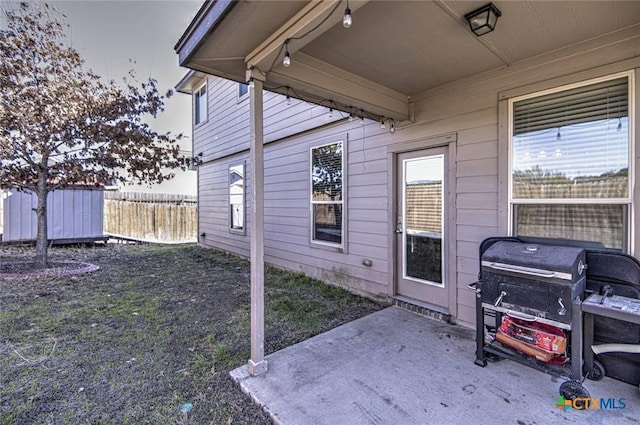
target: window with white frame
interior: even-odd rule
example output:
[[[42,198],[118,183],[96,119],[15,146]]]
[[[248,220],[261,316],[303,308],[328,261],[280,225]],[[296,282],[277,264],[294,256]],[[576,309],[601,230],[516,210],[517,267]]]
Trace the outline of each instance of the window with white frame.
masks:
[[[245,167],[244,162],[242,163],[233,165],[229,167],[229,226],[232,231],[244,233],[245,211],[245,188],[244,181]]]
[[[344,236],[344,216],[343,212],[344,196],[343,142],[338,142],[311,148],[311,238],[313,242],[339,246],[343,246]]]
[[[249,88],[248,84],[243,83],[239,83],[238,86],[238,97],[239,99],[242,98],[248,94],[248,88]]]
[[[510,157],[510,202],[512,234],[516,236],[565,239],[598,243],[604,247],[629,252],[630,246],[632,207],[631,182],[632,170],[629,110],[632,74],[626,73],[509,100],[511,122]]]
[[[207,85],[206,83],[198,89],[193,95],[194,99],[195,123],[197,125],[207,120],[208,109],[207,96]]]

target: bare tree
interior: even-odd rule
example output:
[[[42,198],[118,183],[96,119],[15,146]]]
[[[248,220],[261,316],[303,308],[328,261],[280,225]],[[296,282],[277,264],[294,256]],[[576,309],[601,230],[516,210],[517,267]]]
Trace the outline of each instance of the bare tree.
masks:
[[[48,267],[46,198],[51,191],[78,184],[99,186],[116,181],[153,184],[173,177],[171,169],[188,167],[189,159],[179,157],[178,136],[155,133],[143,119],[146,115],[156,117],[164,108],[164,99],[172,94],[161,95],[153,78],[143,83],[136,83],[133,71],[119,84],[113,81],[107,83],[85,66],[78,52],[66,44],[65,30],[68,26],[60,12],[46,4],[30,4],[25,2],[4,12],[7,30],[0,30],[0,157],[0,188],[34,193],[37,197],[37,235],[35,263],[39,267]]]

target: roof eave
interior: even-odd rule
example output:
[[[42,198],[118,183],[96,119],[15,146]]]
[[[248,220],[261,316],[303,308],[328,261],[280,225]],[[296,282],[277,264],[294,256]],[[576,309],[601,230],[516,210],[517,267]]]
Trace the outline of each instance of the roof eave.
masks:
[[[206,78],[206,74],[202,72],[198,71],[191,70],[176,84],[175,88],[177,92],[186,94],[191,95],[196,87]]]
[[[178,55],[179,65],[185,66],[195,52],[200,47],[207,37],[222,21],[229,12],[236,6],[237,2],[233,0],[214,0],[205,2],[187,28],[174,47]]]

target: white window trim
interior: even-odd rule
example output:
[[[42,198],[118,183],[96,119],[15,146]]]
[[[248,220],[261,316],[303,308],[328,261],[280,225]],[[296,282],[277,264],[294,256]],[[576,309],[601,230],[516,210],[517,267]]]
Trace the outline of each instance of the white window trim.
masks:
[[[207,81],[202,82],[193,93],[193,117],[194,127],[198,127],[208,122],[209,114],[209,90],[208,86]],[[206,87],[206,92],[204,97],[206,106],[206,115],[204,119],[196,123],[196,117],[197,103],[199,95],[198,94],[203,87]]]
[[[240,88],[241,84],[244,84],[248,86],[248,84],[242,83],[237,83],[236,89],[237,103],[241,103],[242,102],[249,98],[249,92],[248,88],[246,94],[240,95]]]
[[[230,177],[230,172],[231,168],[242,165],[243,169],[243,194],[242,192],[243,200],[243,226],[241,229],[232,227],[233,218],[230,209],[231,201],[230,197],[231,195],[229,189],[227,189],[227,198],[226,196],[227,203],[228,225],[229,233],[233,234],[242,235],[246,235],[247,221],[247,186],[246,171],[247,169],[245,160],[233,162],[228,164],[227,171],[227,180],[229,183]]]
[[[536,199],[515,199],[517,204],[561,204],[565,205],[588,204],[605,204],[628,205],[628,214],[627,243],[626,252],[635,256],[636,215],[638,205],[634,204],[636,189],[636,152],[634,140],[636,135],[635,126],[635,93],[636,89],[635,80],[635,74],[634,70],[629,70],[563,85],[518,96],[511,97],[507,99],[507,159],[507,213],[506,222],[508,235],[513,237],[514,229],[513,217],[514,213],[514,200],[512,195],[513,181],[512,167],[513,163],[512,153],[513,133],[513,103],[523,100],[543,96],[547,94],[564,91],[583,86],[624,77],[628,78],[629,126],[629,177],[628,198],[604,198],[594,202],[596,198],[576,199],[548,199],[544,198]]]
[[[309,236],[311,244],[316,247],[332,248],[345,252],[347,232],[347,189],[347,179],[345,161],[346,145],[343,139],[335,141],[312,146],[309,150],[309,171],[308,175],[309,181],[309,220],[310,224],[309,231]],[[335,204],[338,202],[332,201],[313,201],[313,184],[312,180],[313,166],[313,150],[321,147],[333,145],[338,143],[342,144],[341,172],[342,170],[342,199],[340,203],[342,204],[341,242],[340,244],[324,241],[314,239],[314,230],[315,226],[314,219],[314,205],[319,204]]]

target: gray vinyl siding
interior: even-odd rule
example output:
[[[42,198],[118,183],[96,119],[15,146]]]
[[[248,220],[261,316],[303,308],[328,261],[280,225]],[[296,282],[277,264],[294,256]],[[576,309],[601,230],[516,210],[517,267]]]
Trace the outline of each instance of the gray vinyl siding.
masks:
[[[265,93],[265,258],[267,262],[311,275],[371,296],[386,297],[394,294],[393,249],[389,245],[395,225],[390,219],[395,208],[392,188],[394,165],[388,153],[391,148],[425,149],[443,142],[438,136],[451,135],[455,143],[455,178],[453,182],[455,209],[455,258],[451,258],[456,271],[450,284],[456,286],[456,318],[459,323],[472,325],[475,317],[475,295],[466,285],[477,280],[479,243],[486,237],[507,234],[506,216],[507,212],[505,139],[507,132],[501,101],[508,91],[531,92],[639,67],[640,59],[633,58],[634,40],[615,42],[609,40],[606,46],[599,46],[593,41],[454,83],[423,93],[415,99],[415,123],[402,123],[394,135],[369,120],[366,126],[344,120],[332,124],[325,109],[294,100],[287,106],[284,97]],[[209,124],[195,129],[195,144],[205,150],[211,161],[200,168],[200,232],[208,232],[204,244],[248,256],[251,218],[247,213],[247,236],[229,234],[225,191],[228,163],[248,156],[249,120],[248,102],[237,104],[237,84],[215,78],[210,87]],[[309,173],[309,151],[312,146],[344,140],[347,175],[346,205],[347,222],[344,252],[310,242]],[[639,100],[636,95],[635,117],[638,128]],[[372,261],[372,267],[362,265],[364,258]],[[251,203],[248,186],[247,206]],[[248,174],[252,168],[247,159]],[[640,150],[635,138],[636,153]]]
[[[372,175],[382,174],[381,184],[377,191],[377,198],[371,191],[373,185],[361,185],[356,177],[363,172],[349,168],[347,182],[345,211],[348,221],[346,240],[344,251],[312,243],[310,239],[310,216],[309,193],[310,175],[309,154],[311,147],[343,140],[345,148],[345,159],[350,161],[354,150],[360,149],[360,141],[347,132],[347,125],[341,124],[322,129],[288,140],[267,145],[265,151],[265,260],[272,264],[301,271],[324,280],[376,296],[385,297],[387,292],[386,229],[386,169],[372,165],[367,172]],[[372,267],[362,266],[362,258],[372,259]],[[371,152],[366,159],[375,165],[375,155]],[[386,163],[386,151],[379,150],[378,155]],[[377,215],[380,226],[370,226]]]
[[[207,94],[208,98],[208,120],[194,128],[194,151],[196,155],[202,151],[204,161],[210,161],[242,152],[249,149],[250,132],[249,118],[249,96],[238,99],[238,83],[215,77],[209,77]],[[334,114],[334,118],[328,118],[327,108],[306,103],[295,99],[291,99],[291,105],[287,105],[285,96],[272,93],[264,92],[264,137],[266,142],[277,140],[335,121],[339,119],[338,113]]]
[[[205,164],[199,168],[199,196],[198,215],[199,234],[206,233],[205,237],[200,236],[199,240],[201,244],[225,250],[243,256],[249,256],[249,236],[231,232],[229,226],[229,166],[249,158],[246,154],[226,158],[222,160]],[[248,212],[245,217],[245,226],[250,229],[251,223],[251,217]],[[250,177],[250,168],[248,160],[245,167],[245,179]],[[247,191],[245,198],[245,207],[250,204],[250,195]]]

